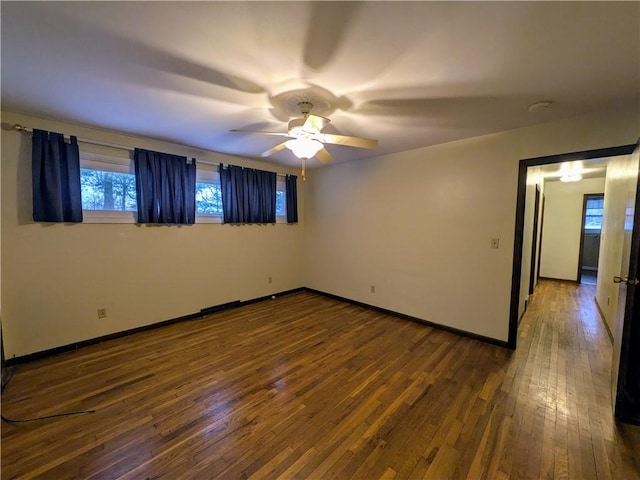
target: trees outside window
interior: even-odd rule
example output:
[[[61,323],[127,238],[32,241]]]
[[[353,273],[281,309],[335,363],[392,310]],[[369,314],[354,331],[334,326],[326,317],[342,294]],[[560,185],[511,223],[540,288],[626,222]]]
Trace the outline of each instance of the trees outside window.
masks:
[[[136,199],[136,194],[135,177],[133,174],[81,168],[81,184],[82,202],[83,210],[135,211],[137,210]]]

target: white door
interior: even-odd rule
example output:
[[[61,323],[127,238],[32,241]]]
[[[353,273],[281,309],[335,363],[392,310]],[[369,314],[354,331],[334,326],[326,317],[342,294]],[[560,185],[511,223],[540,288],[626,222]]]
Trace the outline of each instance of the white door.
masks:
[[[637,348],[633,348],[640,338],[640,297],[636,297],[636,293],[640,294],[639,283],[640,269],[638,268],[640,245],[640,216],[635,213],[640,210],[637,183],[638,177],[639,149],[637,146],[631,157],[628,170],[629,174],[620,179],[616,188],[623,188],[626,195],[626,205],[623,246],[620,273],[611,280],[619,284],[619,291],[616,324],[613,334],[614,342],[612,365],[612,394],[615,416],[623,420],[633,421],[635,415],[640,415],[640,411],[636,411],[635,402],[640,400],[634,398],[640,391],[637,385],[640,353]]]

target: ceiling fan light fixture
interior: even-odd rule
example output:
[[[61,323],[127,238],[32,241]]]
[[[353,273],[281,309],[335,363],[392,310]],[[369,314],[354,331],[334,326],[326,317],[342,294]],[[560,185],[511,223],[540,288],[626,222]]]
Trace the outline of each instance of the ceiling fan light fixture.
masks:
[[[295,156],[300,159],[307,159],[311,158],[316,155],[319,150],[323,148],[323,144],[317,140],[307,139],[293,139],[285,142],[285,146],[294,153]]]

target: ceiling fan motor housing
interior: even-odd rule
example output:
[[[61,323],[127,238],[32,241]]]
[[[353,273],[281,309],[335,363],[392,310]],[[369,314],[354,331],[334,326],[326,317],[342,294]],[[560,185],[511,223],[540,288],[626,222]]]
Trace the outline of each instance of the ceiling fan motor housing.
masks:
[[[302,115],[305,117],[310,113],[312,108],[313,108],[313,104],[310,102],[304,101],[298,102],[298,106]]]

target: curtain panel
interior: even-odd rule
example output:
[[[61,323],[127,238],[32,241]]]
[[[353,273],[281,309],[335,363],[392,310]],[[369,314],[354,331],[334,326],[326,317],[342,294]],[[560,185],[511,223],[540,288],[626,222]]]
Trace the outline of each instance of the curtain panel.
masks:
[[[276,223],[276,173],[230,165],[226,167],[221,163],[219,169],[223,209],[223,223],[253,224]]]
[[[195,159],[136,148],[134,152],[134,161],[136,182],[138,217],[138,223],[167,224],[195,224],[195,199],[196,165]]]
[[[297,176],[293,175],[286,175],[285,179],[286,193],[286,201],[287,223],[298,223],[297,191]]]
[[[66,143],[63,134],[34,129],[32,139],[32,184],[33,206],[33,220],[39,222],[70,222],[74,223],[83,222],[80,177],[79,152],[76,136],[70,136],[70,143]]]

